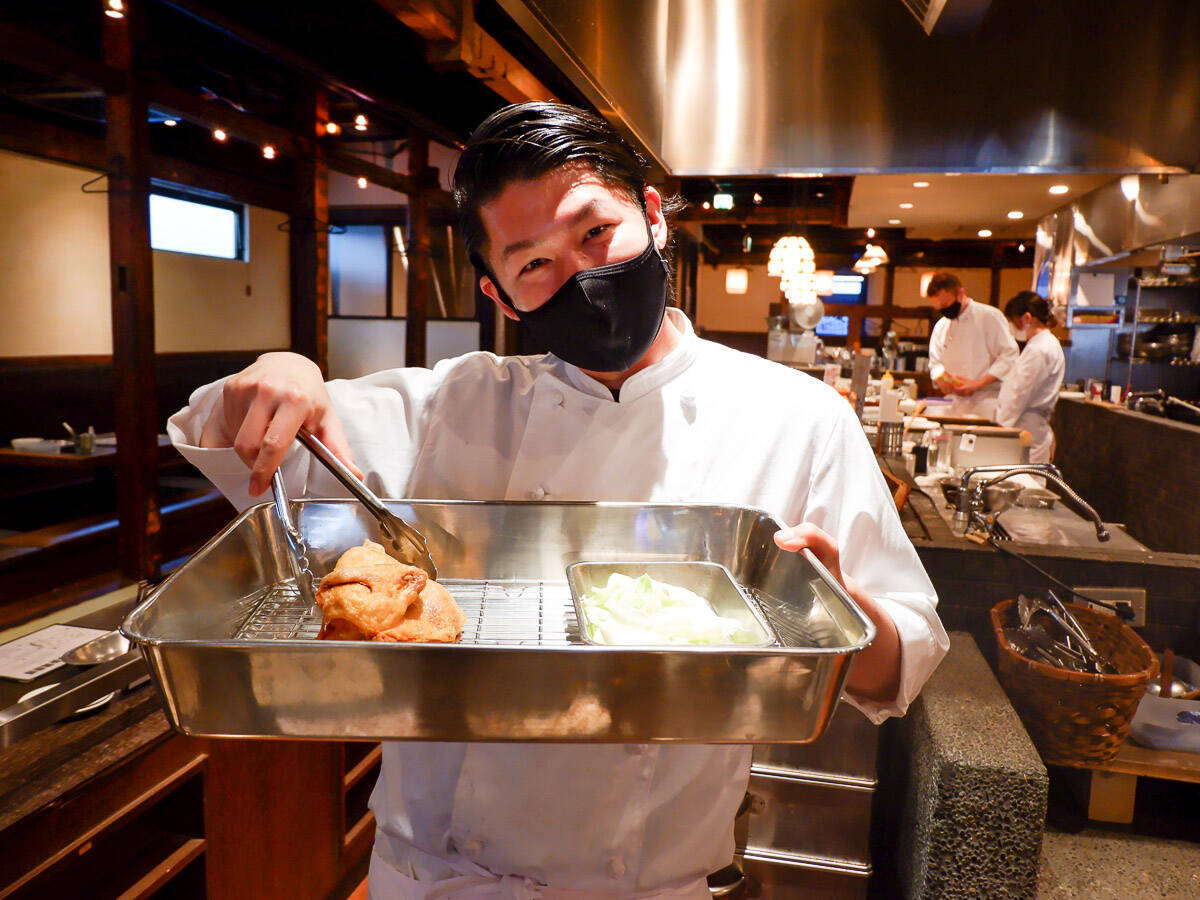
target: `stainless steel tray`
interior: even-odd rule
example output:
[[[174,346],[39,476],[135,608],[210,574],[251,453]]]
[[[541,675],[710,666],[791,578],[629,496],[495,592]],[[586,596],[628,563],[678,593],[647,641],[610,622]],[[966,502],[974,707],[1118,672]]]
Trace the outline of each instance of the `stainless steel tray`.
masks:
[[[874,639],[873,625],[811,555],[779,551],[772,538],[781,525],[762,511],[736,507],[613,503],[387,502],[426,536],[445,585],[468,616],[461,642],[453,645],[315,641],[320,615],[301,601],[291,574],[283,528],[269,503],[248,509],[153,591],[126,618],[121,631],[142,649],[175,728],[190,735],[340,739],[635,742],[662,741],[761,743],[810,741],[818,737],[834,710],[853,655]],[[582,561],[711,561],[724,565],[768,621],[778,642],[766,647],[619,648],[586,644],[581,640],[565,575],[566,566]],[[376,536],[377,524],[356,501],[304,500],[291,504],[318,579],[345,549]]]

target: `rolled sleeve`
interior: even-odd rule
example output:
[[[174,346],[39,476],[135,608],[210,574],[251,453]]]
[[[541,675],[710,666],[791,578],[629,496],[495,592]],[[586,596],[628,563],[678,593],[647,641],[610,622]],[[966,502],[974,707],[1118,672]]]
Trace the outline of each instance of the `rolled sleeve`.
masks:
[[[933,596],[913,593],[874,598],[893,620],[900,642],[900,661],[901,679],[896,697],[891,702],[878,702],[856,697],[844,692],[842,698],[859,710],[873,723],[878,724],[889,717],[905,715],[910,705],[948,650],[949,644],[948,637],[935,609],[936,600]]]

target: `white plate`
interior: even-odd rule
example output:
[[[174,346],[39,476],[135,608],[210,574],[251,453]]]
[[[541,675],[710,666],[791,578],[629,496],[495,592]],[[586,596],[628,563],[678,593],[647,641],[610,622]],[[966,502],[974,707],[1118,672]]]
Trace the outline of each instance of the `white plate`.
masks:
[[[72,442],[64,440],[46,439],[33,437],[12,438],[11,444],[13,449],[24,452],[58,453],[62,447],[70,444]]]

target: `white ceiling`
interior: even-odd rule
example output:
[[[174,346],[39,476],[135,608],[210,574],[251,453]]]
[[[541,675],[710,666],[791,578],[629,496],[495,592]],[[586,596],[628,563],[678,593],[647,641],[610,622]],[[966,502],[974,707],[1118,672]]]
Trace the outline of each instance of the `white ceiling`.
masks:
[[[856,175],[849,205],[848,226],[854,228],[903,227],[910,238],[941,239],[978,239],[978,231],[983,228],[992,229],[992,239],[1028,239],[1034,236],[1037,220],[1118,176],[1112,175],[939,174]],[[1070,189],[1066,194],[1050,195],[1049,187],[1064,183]],[[1007,212],[1018,209],[1025,215],[1019,220],[1008,220]],[[916,188],[913,182],[928,181],[929,187]],[[911,209],[900,209],[900,203],[914,203]],[[889,219],[900,219],[900,224],[890,223]]]

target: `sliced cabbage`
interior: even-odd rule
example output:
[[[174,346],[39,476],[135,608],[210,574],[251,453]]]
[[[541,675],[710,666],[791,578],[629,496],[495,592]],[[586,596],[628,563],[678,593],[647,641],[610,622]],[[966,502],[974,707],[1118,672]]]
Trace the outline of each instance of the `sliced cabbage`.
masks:
[[[636,645],[693,644],[740,644],[757,642],[761,636],[734,618],[718,616],[706,600],[688,589],[654,580],[647,573],[635,578],[612,572],[606,586],[591,588],[582,599],[590,639],[598,643]]]

